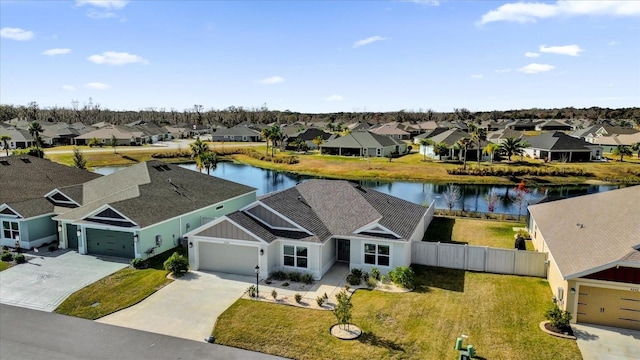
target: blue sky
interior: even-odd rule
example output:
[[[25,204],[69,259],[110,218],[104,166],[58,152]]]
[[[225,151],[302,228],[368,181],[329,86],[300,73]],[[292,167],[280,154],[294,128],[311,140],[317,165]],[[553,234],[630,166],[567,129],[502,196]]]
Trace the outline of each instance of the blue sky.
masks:
[[[422,1],[152,1],[142,0],[14,1],[0,0],[0,103],[22,105],[34,100],[42,107],[71,107],[73,99],[83,104],[90,100],[112,110],[136,110],[148,108],[185,110],[196,104],[219,110],[230,106],[259,107],[266,104],[269,109],[308,112],[425,110],[448,111],[463,107],[473,111],[566,107],[640,107],[640,1]]]

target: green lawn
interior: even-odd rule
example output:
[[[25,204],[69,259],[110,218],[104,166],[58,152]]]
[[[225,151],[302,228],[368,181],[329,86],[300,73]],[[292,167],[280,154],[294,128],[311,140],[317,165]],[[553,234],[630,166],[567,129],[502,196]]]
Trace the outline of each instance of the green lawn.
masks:
[[[74,293],[68,298],[55,310],[57,313],[94,320],[133,305],[143,300],[173,280],[167,278],[167,272],[163,268],[163,263],[175,250],[170,250],[149,260],[149,268],[142,270],[138,270],[131,268],[125,268],[86,287]],[[179,249],[184,254],[184,249]]]
[[[418,266],[414,266],[418,278],[416,291],[404,294],[365,290],[358,290],[353,296],[353,323],[361,327],[365,334],[356,341],[341,341],[329,335],[329,327],[337,321],[331,312],[307,309],[240,299],[219,317],[213,333],[217,343],[297,359],[456,359],[455,339],[462,334],[469,335],[468,342],[476,347],[479,357],[486,359],[580,359],[580,354],[575,342],[550,336],[539,330],[538,325],[544,318],[544,311],[550,304],[551,294],[547,281],[538,278],[468,272],[459,270]]]
[[[0,271],[6,270],[7,269],[12,266],[12,263],[1,261],[0,262]]]
[[[448,243],[465,244],[479,246],[486,246],[500,248],[507,248],[512,249],[515,241],[513,227],[525,227],[524,223],[494,221],[490,220],[483,220],[467,218],[434,217],[426,232],[423,240],[427,241]],[[531,241],[527,241],[527,250],[535,250]]]

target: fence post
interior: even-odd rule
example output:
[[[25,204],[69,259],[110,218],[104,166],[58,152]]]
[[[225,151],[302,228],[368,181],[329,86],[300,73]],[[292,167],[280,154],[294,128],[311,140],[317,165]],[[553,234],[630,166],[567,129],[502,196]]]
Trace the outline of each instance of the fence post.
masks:
[[[468,270],[468,261],[469,257],[468,250],[469,249],[468,244],[463,245],[465,246],[464,257],[465,255],[464,264],[464,269],[467,270]]]
[[[485,259],[484,263],[483,272],[487,272],[488,254],[489,247],[487,246],[485,246],[484,249],[484,256],[485,254],[484,261]]]
[[[437,267],[441,266],[439,264],[439,250],[440,242],[438,241],[436,245],[436,265]]]
[[[517,260],[518,250],[516,249],[514,249],[514,256],[513,265],[512,274],[516,275],[516,268]]]

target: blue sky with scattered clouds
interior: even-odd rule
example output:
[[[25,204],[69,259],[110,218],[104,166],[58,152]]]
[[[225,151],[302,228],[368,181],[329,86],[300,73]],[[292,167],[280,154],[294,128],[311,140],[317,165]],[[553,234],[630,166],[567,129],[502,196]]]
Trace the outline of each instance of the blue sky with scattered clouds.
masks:
[[[448,111],[463,107],[474,111],[564,107],[640,107],[640,1],[448,1],[444,0],[384,1],[131,1],[119,0],[35,1],[0,1],[0,103],[22,105],[34,100],[42,107],[70,107],[73,99],[85,104],[90,97],[104,108],[136,110],[150,107],[183,110],[199,103],[206,108],[222,109],[231,106],[258,107],[264,104],[271,109],[310,112],[425,110]]]

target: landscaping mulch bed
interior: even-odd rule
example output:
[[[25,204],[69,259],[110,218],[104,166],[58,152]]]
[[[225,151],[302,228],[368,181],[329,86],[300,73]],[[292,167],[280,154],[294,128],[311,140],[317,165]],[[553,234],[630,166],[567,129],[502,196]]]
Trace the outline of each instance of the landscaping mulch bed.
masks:
[[[570,327],[566,330],[564,330],[564,331],[553,326],[549,323],[546,323],[544,326],[548,331],[563,335],[574,336],[574,334],[572,328]]]

